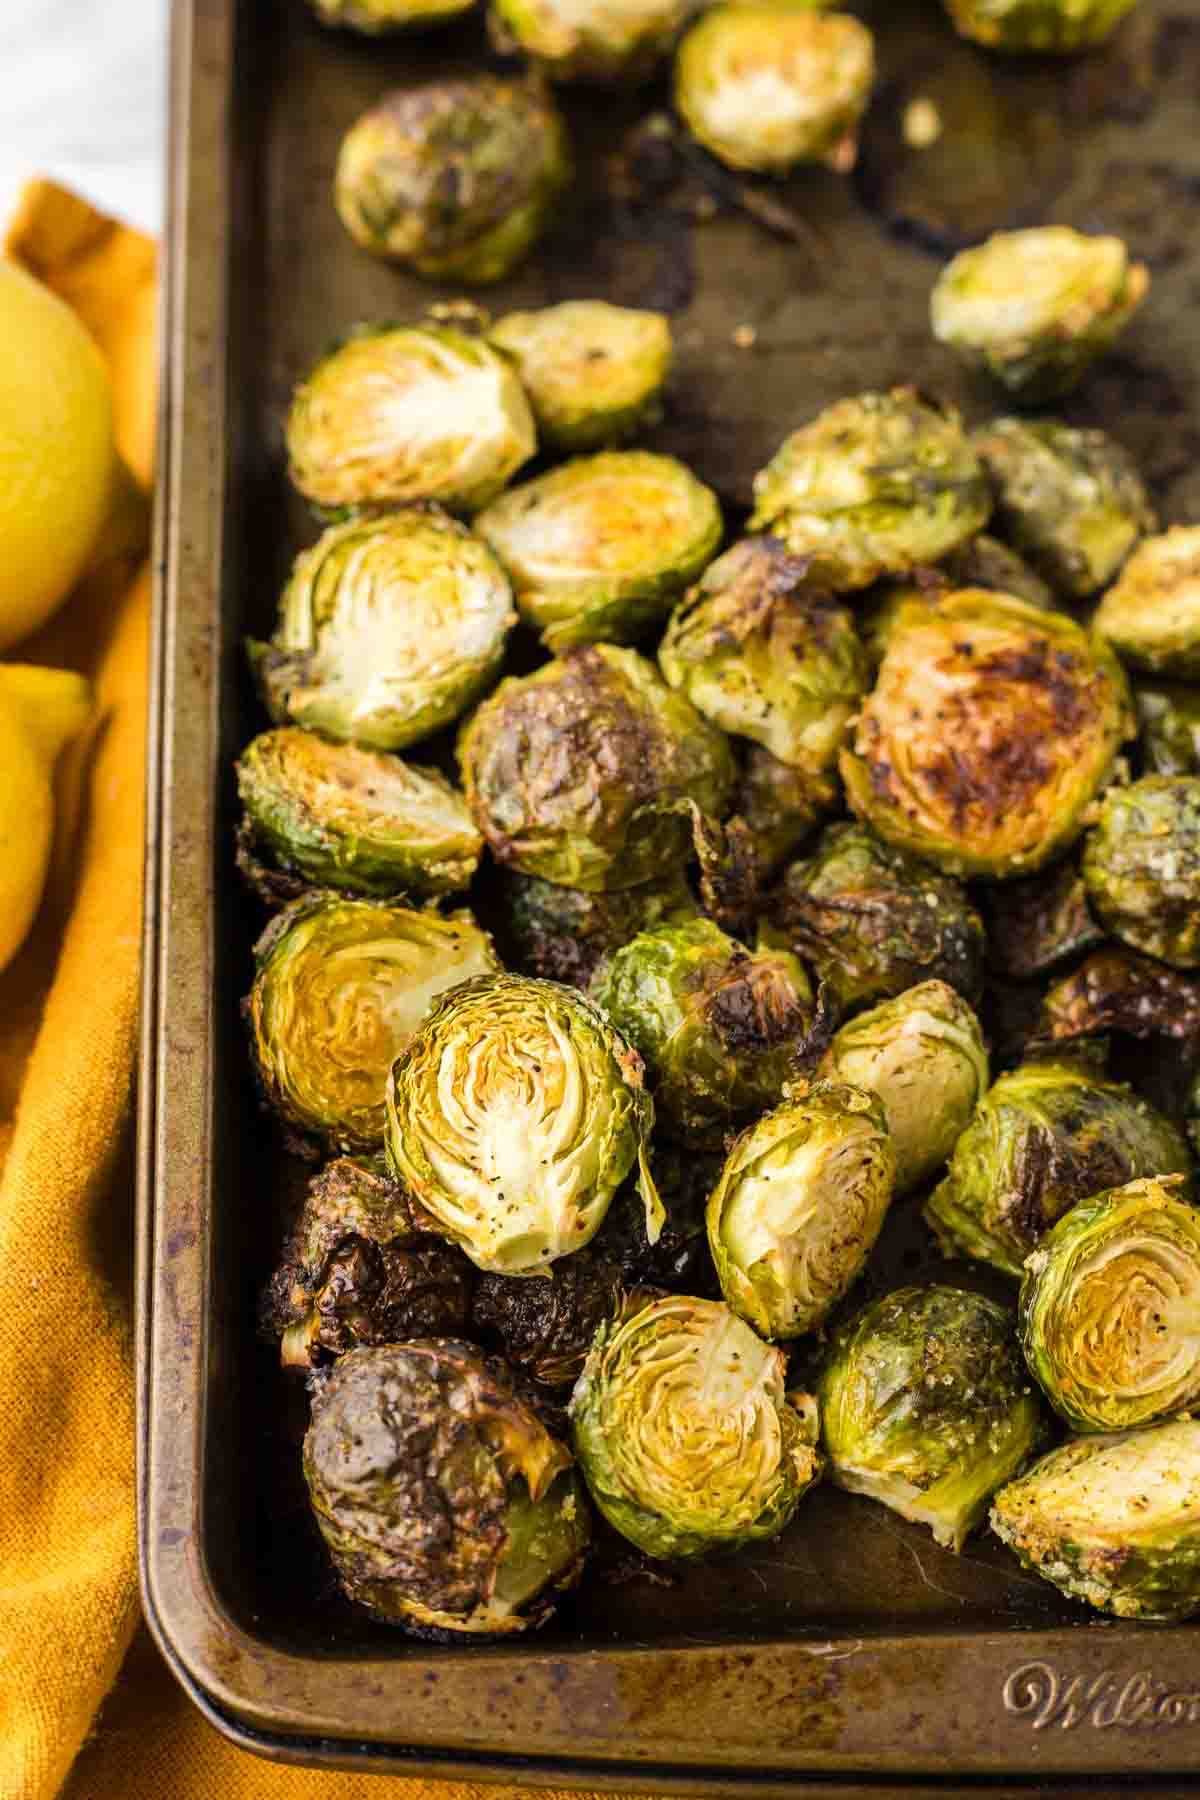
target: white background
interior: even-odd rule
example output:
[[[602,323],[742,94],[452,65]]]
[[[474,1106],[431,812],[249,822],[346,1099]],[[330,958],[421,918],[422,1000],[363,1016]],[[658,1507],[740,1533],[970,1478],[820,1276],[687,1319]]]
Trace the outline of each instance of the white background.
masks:
[[[166,29],[169,0],[0,0],[0,221],[7,217],[22,181],[32,174],[47,174],[104,209],[147,230],[157,231],[161,223],[163,146],[165,139]]]

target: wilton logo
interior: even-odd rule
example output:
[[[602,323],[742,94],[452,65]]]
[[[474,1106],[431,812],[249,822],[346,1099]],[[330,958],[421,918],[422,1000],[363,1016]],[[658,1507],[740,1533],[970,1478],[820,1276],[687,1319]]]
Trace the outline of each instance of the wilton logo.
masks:
[[[1006,1679],[1001,1695],[1006,1712],[1029,1718],[1036,1732],[1056,1726],[1066,1731],[1083,1724],[1099,1729],[1152,1729],[1200,1722],[1200,1691],[1170,1690],[1146,1671],[1132,1674],[1123,1681],[1107,1670],[1089,1680],[1081,1676],[1065,1679],[1050,1664],[1036,1660],[1017,1667]]]

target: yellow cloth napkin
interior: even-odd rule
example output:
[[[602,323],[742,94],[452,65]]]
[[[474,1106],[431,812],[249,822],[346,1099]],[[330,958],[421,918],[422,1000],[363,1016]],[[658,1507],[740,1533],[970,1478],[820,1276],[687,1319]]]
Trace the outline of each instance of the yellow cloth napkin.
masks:
[[[144,1630],[137,1630],[133,1388],[130,1349],[131,1178],[127,1153],[130,1089],[136,1050],[149,577],[114,553],[46,628],[13,655],[83,670],[97,688],[98,727],[62,770],[59,839],[50,886],[31,938],[0,980],[0,1800],[338,1800],[511,1800],[523,1790],[320,1773],[267,1764],[236,1749],[207,1723],[178,1688]],[[113,377],[119,445],[140,480],[151,479],[155,428],[155,253],[153,244],[47,182],[27,189],[6,249],[75,307],[108,358]]]

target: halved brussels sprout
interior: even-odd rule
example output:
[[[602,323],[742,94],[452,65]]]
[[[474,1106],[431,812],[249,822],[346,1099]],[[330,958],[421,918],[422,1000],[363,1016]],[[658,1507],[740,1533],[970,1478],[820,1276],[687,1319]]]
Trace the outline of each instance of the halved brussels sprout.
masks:
[[[1045,1419],[1014,1342],[1014,1318],[1011,1310],[977,1294],[941,1285],[902,1288],[872,1303],[838,1331],[817,1388],[831,1480],[848,1491],[872,1497],[910,1521],[929,1526],[937,1542],[957,1552],[986,1517],[991,1495],[1026,1463],[1045,1437]]]
[[[455,509],[474,510],[496,495],[536,450],[536,433],[527,398],[510,363],[482,341],[447,326],[384,326],[359,330],[321,360],[294,393],[285,429],[290,474],[298,490],[318,507],[333,509],[433,500]]]
[[[309,0],[314,12],[323,23],[345,27],[363,34],[373,36],[435,24],[469,10],[475,0]]]
[[[806,560],[791,556],[780,541],[766,536],[741,540],[713,563],[674,610],[659,649],[659,662],[667,681],[724,731],[758,742],[783,764],[820,773],[831,769],[867,683],[865,657],[849,609],[829,595],[805,589]]]
[[[756,505],[749,529],[774,533],[797,555],[812,557],[811,577],[841,590],[864,588],[886,574],[906,574],[918,566],[939,560],[983,528],[992,507],[985,473],[954,412],[923,399],[911,388],[867,394],[838,402],[788,438],[754,483]]]
[[[1052,1451],[996,1495],[990,1518],[992,1530],[1028,1567],[1071,1597],[1122,1618],[1169,1621],[1187,1618],[1200,1608],[1200,1421],[1175,1420],[1143,1430],[1073,1439]]]
[[[452,722],[490,686],[502,663],[507,638],[515,619],[508,580],[486,546],[458,523],[435,509],[410,508],[395,512],[355,518],[328,528],[315,546],[300,554],[280,600],[278,625],[270,643],[249,640],[247,649],[269,713],[276,723],[291,722],[335,738],[382,750],[403,749]]]
[[[664,314],[592,301],[569,301],[534,311],[515,312],[499,319],[488,331],[489,340],[513,360],[529,397],[542,443],[566,450],[589,450],[619,442],[653,420],[674,352],[669,320]]]
[[[874,38],[856,17],[780,0],[737,0],[712,7],[688,32],[677,52],[674,80],[675,106],[695,139],[732,169],[783,172],[802,162],[818,161],[843,172],[856,161],[858,123],[868,103],[875,76]]]
[[[993,484],[999,522],[1012,542],[1061,596],[1084,599],[1110,583],[1142,536],[1156,529],[1157,519],[1147,490],[1129,454],[1102,430],[1074,428],[1052,420],[1000,418],[974,434],[971,440]]]
[[[356,121],[343,139],[336,168],[335,203],[343,225],[361,247],[434,280],[490,285],[504,277],[541,236],[572,173],[565,125],[549,94],[539,84],[480,73],[395,89]]]
[[[978,1019],[966,1002],[944,982],[933,980],[918,985],[847,1022],[835,1035],[817,1071],[822,1078],[848,1084],[876,1095],[883,1104],[895,1158],[895,1190],[900,1194],[923,1182],[946,1161],[989,1084],[988,1057]]]
[[[1116,1431],[1145,1426],[1187,1407],[1200,1395],[1200,1331],[1197,1326],[1200,1285],[1200,1211],[1186,1200],[1184,1176],[1142,1179],[1078,1203],[1054,1226],[1027,1260],[1018,1303],[1021,1340],[1028,1366],[1056,1411],[1077,1433]]]
[[[1107,1080],[1075,1061],[1033,1060],[997,1079],[956,1144],[947,1174],[927,1202],[926,1217],[948,1254],[971,1256],[1019,1279],[1026,1259],[1060,1217],[1082,1199],[1141,1177],[1190,1172],[1192,1160],[1183,1137],[1169,1121],[1127,1087]]]
[[[801,1082],[788,1099],[741,1134],[733,1144],[708,1203],[707,1222],[710,1248],[726,1302],[765,1338],[789,1339],[817,1329],[859,1275],[878,1236],[894,1190],[896,1163],[881,1099],[840,1082],[822,1082],[808,1088]]]
[[[384,1139],[384,1098],[391,1064],[423,1020],[432,999],[445,990],[499,967],[490,939],[465,911],[445,918],[380,901],[342,899],[319,895],[295,901],[272,920],[255,945],[256,977],[245,1005],[255,1066],[264,1097],[287,1123],[336,1149],[376,1149]]]
[[[613,954],[593,992],[596,1000],[644,1060],[661,1130],[685,1143],[719,1147],[727,1130],[777,1102],[794,1060],[813,1030],[817,1008],[804,966],[790,952],[778,950],[747,951],[708,919],[648,928]]]
[[[1200,688],[1169,684],[1142,685],[1135,686],[1134,695],[1147,771],[1167,776],[1200,774]]]
[[[660,879],[687,862],[693,837],[692,808],[715,819],[725,812],[734,780],[734,762],[725,738],[662,680],[653,664],[632,650],[600,645],[576,650],[527,676],[506,679],[471,718],[460,736],[459,753],[468,803],[496,861],[524,873],[590,892],[630,888]]]
[[[786,1357],[763,1342],[722,1303],[688,1297],[665,1297],[647,1302],[635,1297],[597,1334],[571,1400],[575,1452],[596,1505],[612,1526],[644,1552],[658,1558],[689,1557],[776,1536],[789,1523],[803,1494],[820,1475],[816,1407],[810,1397],[785,1394]]]
[[[590,1510],[568,1448],[549,1432],[501,1362],[452,1337],[352,1350],[339,1361],[315,1393],[302,1463],[314,1515],[345,1594],[380,1619],[426,1636],[512,1634],[542,1626],[582,1571],[591,1535]]]
[[[502,896],[508,932],[521,972],[562,982],[586,990],[596,972],[612,954],[641,931],[666,923],[683,923],[697,916],[697,905],[681,869],[673,869],[657,881],[633,888],[596,893],[560,886],[516,871],[507,876]]]
[[[850,1012],[900,993],[928,978],[943,980],[972,1002],[981,992],[985,938],[983,924],[961,885],[917,858],[888,845],[856,822],[827,826],[812,857],[793,863],[768,899],[762,935],[766,941],[786,945],[814,966],[842,1011]]]
[[[517,50],[554,82],[639,84],[652,76],[692,11],[692,0],[587,0],[493,0],[487,21],[493,40],[502,52]]]
[[[1113,945],[1107,945],[1092,954],[1049,989],[1044,997],[1039,1025],[1039,1037],[1052,1043],[1101,1038],[1111,1032],[1140,1039],[1162,1037],[1184,1042],[1200,1041],[1200,979],[1185,975],[1156,960]]]
[[[944,0],[959,34],[991,48],[1007,51],[1045,53],[1069,53],[1101,43],[1131,9],[1136,0]]]
[[[1082,868],[1090,902],[1100,921],[1118,938],[1179,968],[1200,967],[1200,776],[1172,777],[1153,775],[1122,788],[1111,787],[1101,801],[1098,818],[1085,839]]]
[[[628,642],[665,617],[675,596],[709,563],[721,542],[722,520],[716,496],[675,459],[644,451],[614,451],[578,458],[508,492],[479,515],[476,526],[510,576],[521,616],[540,630],[543,641],[553,652],[596,641]]]
[[[993,888],[988,897],[988,960],[994,971],[1018,981],[1031,980],[1103,942],[1105,934],[1092,916],[1077,858],[1067,858],[1034,875]]]
[[[246,848],[262,852],[271,864],[263,878],[336,888],[368,895],[387,895],[402,891],[418,896],[439,895],[469,885],[484,846],[461,794],[436,771],[411,768],[396,757],[326,740],[310,732],[288,727],[261,734],[246,747],[235,768],[244,812]]]
[[[1133,730],[1129,694],[1120,666],[1105,644],[1070,619],[985,590],[962,590],[936,604],[904,606],[892,629],[876,686],[859,715],[852,751],[843,749],[839,763],[850,807],[887,841],[927,857],[948,873],[1004,878],[1032,871],[1051,860],[1082,833],[1088,809],[1110,774],[1119,748]]]
[[[758,885],[799,848],[820,821],[833,811],[840,797],[840,781],[834,768],[823,771],[788,766],[757,744],[746,745],[733,802],[736,817],[750,835]]]
[[[465,983],[438,1003],[396,1056],[387,1086],[387,1149],[394,1172],[479,1268],[502,1274],[542,1274],[547,1264],[582,1248],[595,1235],[623,1179],[636,1166],[652,1242],[664,1218],[645,1154],[655,1110],[643,1086],[641,1060],[590,999],[561,984],[513,975],[491,975]]]
[[[1139,668],[1187,679],[1200,677],[1200,526],[1178,526],[1145,540],[1134,550],[1116,583],[1104,594],[1093,620],[1094,628],[1110,642],[1121,656]]]
[[[1126,245],[1116,236],[1089,236],[1062,225],[996,233],[984,243],[956,255],[940,274],[930,301],[933,334],[1024,402],[1041,403],[1075,388],[1087,368],[1110,347],[1146,295],[1150,280],[1145,264],[1130,261]]]
[[[404,1190],[391,1177],[383,1157],[338,1157],[310,1182],[302,1212],[262,1298],[259,1317],[264,1332],[280,1339],[283,1366],[305,1368],[364,1344],[388,1344],[415,1337],[456,1334],[469,1327],[475,1271],[459,1250],[433,1235],[434,1221],[419,1215]]]

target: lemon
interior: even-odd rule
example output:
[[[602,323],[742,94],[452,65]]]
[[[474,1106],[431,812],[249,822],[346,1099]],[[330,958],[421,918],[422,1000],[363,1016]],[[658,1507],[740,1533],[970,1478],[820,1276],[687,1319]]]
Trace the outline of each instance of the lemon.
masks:
[[[64,747],[84,729],[93,705],[88,681],[76,672],[25,665],[0,665],[0,969],[8,963],[25,938],[40,903],[52,849],[55,816],[53,782],[54,767]]]
[[[116,469],[109,379],[101,354],[82,324],[64,303],[15,264],[0,259],[0,545],[0,651],[36,630],[62,601],[88,565],[108,511]]]

